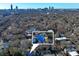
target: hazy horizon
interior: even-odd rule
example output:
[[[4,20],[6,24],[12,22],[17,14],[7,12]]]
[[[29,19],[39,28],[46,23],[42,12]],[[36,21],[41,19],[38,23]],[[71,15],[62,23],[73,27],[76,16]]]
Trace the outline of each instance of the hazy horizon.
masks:
[[[79,3],[0,3],[0,9],[10,9],[10,5],[12,4],[13,6],[13,10],[17,5],[19,9],[26,9],[35,8],[33,9],[42,8],[48,8],[50,7],[48,6],[53,7],[56,9],[79,9]]]

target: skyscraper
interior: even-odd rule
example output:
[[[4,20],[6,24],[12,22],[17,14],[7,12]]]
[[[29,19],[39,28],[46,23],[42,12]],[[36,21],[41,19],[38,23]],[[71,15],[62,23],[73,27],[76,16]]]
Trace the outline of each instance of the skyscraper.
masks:
[[[11,10],[13,10],[13,5],[11,3]]]
[[[16,10],[18,10],[18,6],[16,6]]]

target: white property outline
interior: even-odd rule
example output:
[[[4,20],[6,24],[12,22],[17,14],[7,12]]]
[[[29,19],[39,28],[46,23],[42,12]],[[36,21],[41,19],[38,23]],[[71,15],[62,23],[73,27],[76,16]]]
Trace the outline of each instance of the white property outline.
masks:
[[[51,31],[53,39],[52,37],[52,39],[53,43],[36,43],[36,44],[43,45],[54,45],[54,40],[55,42],[54,35],[54,31]],[[32,41],[34,37],[33,38],[33,33],[37,32],[42,33],[42,32],[46,32],[50,33],[50,31],[33,31],[32,34]],[[35,44],[35,43],[32,42],[32,44]]]

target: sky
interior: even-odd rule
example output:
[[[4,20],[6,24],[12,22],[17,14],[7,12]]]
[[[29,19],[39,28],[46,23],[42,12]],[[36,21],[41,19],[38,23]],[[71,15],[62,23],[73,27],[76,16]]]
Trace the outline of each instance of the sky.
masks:
[[[32,8],[43,8],[51,6],[51,7],[54,6],[52,7],[57,8],[60,9],[58,8],[65,9],[72,9],[70,8],[75,9],[79,9],[79,3],[12,3],[14,4],[10,3],[0,3],[0,9],[10,9],[10,5],[12,4],[14,9],[17,5],[19,9],[23,9]]]

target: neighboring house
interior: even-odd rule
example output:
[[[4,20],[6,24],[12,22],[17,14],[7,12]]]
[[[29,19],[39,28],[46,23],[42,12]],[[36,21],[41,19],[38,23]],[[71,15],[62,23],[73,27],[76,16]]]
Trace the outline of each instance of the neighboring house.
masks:
[[[25,34],[24,34],[27,39],[31,39],[32,38],[32,34],[26,31]]]
[[[4,48],[8,48],[9,46],[9,44],[8,43],[4,43],[3,40],[0,40],[0,50]]]
[[[71,56],[79,56],[79,53],[78,55],[77,51],[68,51],[68,54]]]
[[[55,38],[55,40],[61,41],[69,39],[65,37],[61,37],[59,38]]]
[[[0,49],[4,48],[3,47],[3,40],[0,40]]]
[[[69,42],[68,38],[64,37],[58,37],[60,38],[55,38],[56,43],[58,44],[58,43],[62,45],[67,44],[67,43],[70,44],[70,40]]]
[[[2,51],[3,47],[3,40],[0,40],[0,53]]]
[[[67,55],[72,56],[78,56],[79,55],[77,51],[76,50],[75,45],[71,45],[67,47],[66,46],[66,50],[65,48],[64,51]]]
[[[3,48],[6,49],[4,48],[9,48],[9,43],[5,42],[7,43],[3,43]]]

